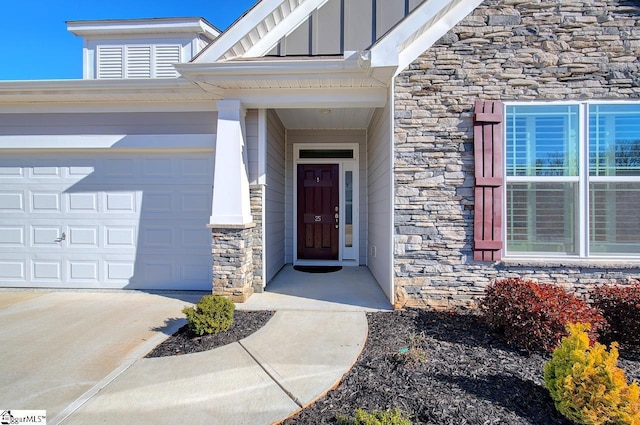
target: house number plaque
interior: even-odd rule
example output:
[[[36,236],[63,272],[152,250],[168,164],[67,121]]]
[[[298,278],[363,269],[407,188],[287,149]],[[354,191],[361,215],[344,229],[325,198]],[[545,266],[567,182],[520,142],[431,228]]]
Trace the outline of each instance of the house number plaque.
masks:
[[[315,222],[320,222],[322,219],[323,218],[319,215],[316,215],[314,218]]]

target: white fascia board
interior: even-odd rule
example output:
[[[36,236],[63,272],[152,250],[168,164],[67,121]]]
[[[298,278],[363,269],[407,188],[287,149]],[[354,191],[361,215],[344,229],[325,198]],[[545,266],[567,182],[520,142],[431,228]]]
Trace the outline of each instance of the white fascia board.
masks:
[[[404,67],[400,67],[400,49],[407,41],[413,38],[419,39],[421,36],[416,37],[416,34],[422,31],[426,33],[430,30],[431,26],[425,27],[426,24],[434,19],[443,11],[450,8],[451,10],[446,13],[448,20],[442,25],[451,24],[449,29],[466,16],[469,12],[464,13],[465,9],[471,11],[481,3],[481,1],[475,0],[432,0],[424,2],[414,10],[371,48],[371,67],[390,66],[398,66],[398,69],[404,69]],[[427,50],[432,45],[423,45],[421,52],[417,54],[413,61],[421,53]],[[458,6],[463,2],[463,7],[452,7],[456,2]],[[454,9],[457,13],[451,13]],[[415,42],[410,44],[415,46]]]
[[[109,102],[101,101],[96,103],[78,102],[49,102],[45,101],[40,103],[29,102],[0,104],[0,114],[52,113],[119,113],[152,112],[213,112],[217,111],[214,101],[194,101],[182,102],[178,101],[164,102],[148,102],[142,101],[133,103],[129,103],[121,101],[113,101]]]
[[[133,149],[148,149],[213,150],[215,143],[215,134],[162,134],[140,135],[70,135],[14,135],[0,136],[0,149]]]
[[[270,15],[284,0],[261,0],[240,19],[224,32],[212,43],[208,46],[197,56],[193,60],[194,63],[208,63],[215,62],[219,59],[251,30],[255,27],[257,22],[260,22]]]
[[[272,49],[278,42],[278,41],[292,32],[304,22],[311,14],[315,10],[323,6],[329,0],[307,0],[294,10],[270,31],[253,44],[241,57],[262,57]]]
[[[338,107],[351,108],[370,108],[383,107],[387,101],[388,87],[378,87],[374,88],[342,88],[328,89],[324,88],[310,89],[262,89],[240,90],[225,90],[225,98],[239,99],[247,109],[274,108],[334,108]]]
[[[185,79],[96,79],[92,80],[78,79],[73,80],[32,80],[0,81],[0,96],[4,93],[20,91],[21,92],[58,92],[108,90],[137,90],[160,89],[175,89],[192,88],[196,86],[193,83]]]
[[[210,90],[206,92],[195,83],[184,79],[141,79],[97,80],[52,80],[30,81],[0,81],[0,106],[11,104],[59,102],[89,102],[130,101],[138,103],[146,101],[204,101],[208,97],[219,94]],[[123,99],[114,99],[119,95]]]
[[[249,76],[254,77],[278,76],[281,80],[287,76],[297,76],[326,75],[336,76],[341,75],[346,78],[353,78],[357,74],[361,77],[369,76],[370,70],[367,62],[351,57],[346,59],[294,60],[235,61],[212,63],[186,63],[173,65],[182,75],[191,79],[200,80],[232,79]]]
[[[220,35],[219,30],[202,18],[154,18],[150,19],[112,20],[67,21],[67,30],[77,36],[88,37],[140,34],[147,34],[151,33],[158,34],[174,34],[179,33],[183,34],[204,33],[214,38]]]

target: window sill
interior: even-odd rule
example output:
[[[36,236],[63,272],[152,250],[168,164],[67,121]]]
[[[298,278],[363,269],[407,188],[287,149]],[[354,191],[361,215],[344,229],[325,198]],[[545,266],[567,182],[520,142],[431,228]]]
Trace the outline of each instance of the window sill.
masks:
[[[534,267],[557,268],[565,268],[569,267],[578,268],[596,269],[603,268],[628,269],[636,269],[640,268],[640,258],[631,258],[622,260],[618,258],[614,259],[598,258],[545,258],[547,259],[539,258],[507,257],[498,262],[498,265],[506,267]]]

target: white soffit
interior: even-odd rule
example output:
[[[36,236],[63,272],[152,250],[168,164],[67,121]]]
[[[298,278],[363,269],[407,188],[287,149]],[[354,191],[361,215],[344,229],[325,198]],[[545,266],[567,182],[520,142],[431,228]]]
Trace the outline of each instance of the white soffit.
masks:
[[[328,0],[261,0],[240,19],[236,22],[192,61],[196,63],[212,63],[224,59],[230,59],[238,57],[247,57],[251,55],[260,56],[267,52],[280,38],[294,30],[307,18],[312,11],[322,6]]]
[[[374,109],[372,108],[312,108],[308,109],[275,109],[285,128],[290,129],[363,129],[368,128]]]
[[[397,73],[401,72],[421,54],[427,50],[459,22],[481,4],[483,0],[429,0],[424,2],[419,6],[375,44],[371,48],[371,67],[392,66],[397,66]]]

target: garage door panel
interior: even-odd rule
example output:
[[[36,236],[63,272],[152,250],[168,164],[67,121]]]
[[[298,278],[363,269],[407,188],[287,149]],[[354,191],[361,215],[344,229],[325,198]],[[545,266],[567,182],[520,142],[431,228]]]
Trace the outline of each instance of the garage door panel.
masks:
[[[31,261],[31,279],[35,282],[43,283],[48,282],[56,282],[61,283],[63,278],[62,273],[62,266],[59,260],[45,260],[37,259]]]
[[[99,236],[100,233],[98,225],[90,226],[82,226],[70,225],[68,228],[68,239],[67,246],[70,248],[78,248],[87,249],[100,247]]]
[[[70,260],[67,262],[68,266],[68,273],[69,281],[74,282],[91,282],[98,283],[100,278],[99,273],[99,261],[92,261]]]
[[[2,225],[0,228],[0,247],[25,247],[25,227],[21,225]]]
[[[201,282],[208,279],[210,267],[203,263],[205,261],[199,261],[201,262],[190,264],[183,264],[181,272],[181,280],[185,281],[194,282]],[[202,289],[210,289],[206,287]]]
[[[104,193],[105,199],[105,207],[104,212],[108,214],[113,213],[119,214],[122,213],[137,213],[139,210],[138,202],[139,198],[138,192],[108,192]]]
[[[175,240],[174,229],[167,226],[157,225],[149,224],[151,225],[145,225],[141,230],[141,236],[139,243],[139,250],[146,252],[150,250],[162,250],[165,252],[172,250],[176,245]]]
[[[66,199],[69,213],[98,213],[98,193],[66,193],[65,199]]]
[[[0,214],[7,213],[24,212],[25,208],[25,196],[24,191],[14,191],[2,190],[0,193]]]
[[[135,248],[137,239],[136,233],[136,226],[106,225],[104,226],[105,242],[105,248],[116,248],[121,249],[125,247]]]
[[[34,177],[61,178],[62,176],[62,168],[54,166],[46,165],[43,161],[40,165],[36,165],[29,169],[30,171],[30,175]]]
[[[31,212],[37,213],[41,212],[50,213],[57,213],[61,212],[61,195],[59,192],[49,191],[31,191],[30,195],[31,201]]]
[[[135,273],[135,263],[132,261],[105,260],[105,281],[107,285],[112,284],[127,285]]]
[[[138,167],[138,165],[134,159],[116,158],[111,158],[105,160],[105,173],[104,173],[107,178],[133,178]]]
[[[180,162],[181,166],[180,171],[182,176],[191,177],[206,177],[212,174],[212,161],[207,158],[188,158],[186,159],[181,159]]]
[[[0,181],[4,181],[10,178],[14,178],[18,177],[19,178],[24,176],[24,168],[17,166],[4,164],[0,161]]]
[[[173,161],[169,158],[157,158],[153,159],[147,159],[143,161],[142,166],[142,177],[174,177],[175,175],[174,167],[175,161]]]
[[[171,193],[156,191],[147,191],[144,195],[143,201],[144,203],[144,209],[145,213],[154,214],[173,214],[175,202],[174,201],[175,194]]]
[[[212,190],[208,187],[197,190],[185,190],[180,192],[180,211],[192,213],[202,216],[201,213],[208,213],[211,209],[211,204],[209,194]]]
[[[211,235],[207,232],[202,232],[202,229],[196,226],[189,227],[184,226],[180,228],[181,238],[181,247],[185,249],[194,248],[199,249],[204,247],[208,249],[211,247]]]
[[[4,283],[10,282],[25,283],[27,278],[26,273],[27,268],[26,265],[27,263],[25,259],[14,259],[9,258],[0,260],[0,282]]]
[[[31,246],[36,248],[39,247],[45,247],[49,249],[61,247],[59,239],[62,239],[63,227],[59,225],[33,225],[31,228]]]

